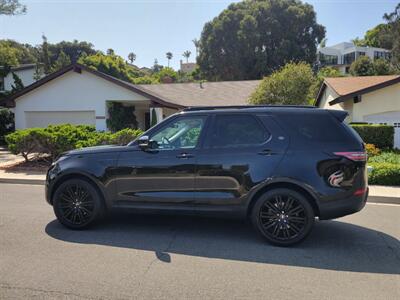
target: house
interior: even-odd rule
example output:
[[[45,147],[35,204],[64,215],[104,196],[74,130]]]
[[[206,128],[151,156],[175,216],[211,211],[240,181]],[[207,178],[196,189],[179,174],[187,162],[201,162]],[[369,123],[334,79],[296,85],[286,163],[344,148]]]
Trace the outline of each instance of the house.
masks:
[[[382,58],[386,59],[390,59],[390,51],[385,49],[372,47],[362,47],[356,46],[352,43],[347,42],[343,42],[333,46],[320,48],[317,51],[318,62],[320,67],[329,66],[336,68],[343,74],[349,73],[349,69],[352,62],[353,62],[360,56],[366,55],[372,59]]]
[[[183,83],[148,85],[137,85],[126,82],[79,64],[72,64],[35,82],[7,99],[6,105],[15,111],[15,124],[17,129],[33,127],[45,127],[50,124],[58,124],[65,123],[94,125],[97,130],[107,130],[106,121],[108,117],[107,102],[119,102],[125,105],[135,106],[135,115],[140,129],[148,129],[152,123],[150,119],[154,114],[149,112],[153,109],[158,122],[176,112],[190,106],[237,105],[246,104],[250,95],[258,85],[260,81],[239,81],[195,83]]]
[[[197,65],[196,63],[188,63],[190,62],[184,63],[181,59],[180,61],[180,71],[183,73],[190,73],[194,71],[196,69]]]
[[[2,76],[0,73],[0,93],[2,92],[11,91],[12,89],[12,85],[14,85],[13,73],[17,75],[21,80],[24,86],[27,86],[31,84],[36,81],[35,78],[36,69],[37,65],[35,64],[25,64],[17,66],[11,67],[9,72],[8,72],[6,76]],[[0,67],[0,69],[4,69],[4,67]]]
[[[340,77],[338,78],[326,78],[322,84],[316,99],[315,105],[321,108],[341,110],[345,110],[349,112],[348,122],[362,122],[384,124],[389,124],[395,126],[395,131],[394,144],[396,148],[400,148],[400,75],[389,75],[387,76]]]

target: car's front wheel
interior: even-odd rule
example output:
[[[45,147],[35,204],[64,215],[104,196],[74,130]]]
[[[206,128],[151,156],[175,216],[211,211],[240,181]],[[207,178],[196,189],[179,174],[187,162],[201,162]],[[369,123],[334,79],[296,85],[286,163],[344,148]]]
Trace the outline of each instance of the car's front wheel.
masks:
[[[255,227],[270,243],[281,246],[289,246],[297,243],[301,241],[311,232],[315,219],[315,215],[312,207],[306,198],[301,194],[293,190],[284,188],[280,188],[271,190],[260,196],[257,200],[252,210],[251,216],[252,222]]]
[[[70,179],[60,184],[60,186],[55,191],[53,199],[53,209],[58,220],[65,226],[72,229],[82,229],[91,224],[102,215],[104,208],[99,194],[92,184],[82,179]]]

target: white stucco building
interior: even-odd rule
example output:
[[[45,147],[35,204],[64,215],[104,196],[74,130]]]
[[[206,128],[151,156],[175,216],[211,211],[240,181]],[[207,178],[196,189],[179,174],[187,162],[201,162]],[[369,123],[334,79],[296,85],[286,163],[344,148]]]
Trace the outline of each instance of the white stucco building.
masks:
[[[6,106],[14,108],[16,129],[35,127],[45,127],[51,124],[59,124],[66,123],[95,125],[97,130],[107,130],[106,121],[108,117],[107,102],[118,102],[124,105],[131,105],[135,107],[135,115],[139,128],[146,129],[150,127],[152,115],[151,110],[155,110],[156,122],[160,122],[164,118],[186,107],[193,106],[238,105],[244,105],[251,94],[257,86],[260,81],[238,81],[201,83],[185,83],[142,85],[135,85],[121,80],[78,64],[74,64],[43,78],[10,97],[6,101]]]
[[[372,123],[393,125],[395,130],[394,144],[396,148],[400,148],[400,75],[389,75],[387,76],[373,76],[351,77],[326,78],[318,93],[315,105],[322,108],[330,109],[345,110],[349,113],[347,122],[363,122]]]
[[[21,80],[24,86],[27,86],[35,82],[35,76],[36,64],[24,64],[26,65],[14,66],[16,67],[11,67],[10,72],[4,77],[3,78],[0,74],[0,93],[6,91],[11,91],[12,89],[12,85],[14,85],[13,73],[15,73]]]
[[[352,62],[353,62],[359,57],[364,55],[369,57],[373,60],[379,58],[390,59],[390,51],[385,49],[372,47],[362,47],[356,46],[352,43],[346,42],[331,46],[317,49],[318,57],[318,61],[321,67],[326,66],[331,66],[336,68],[343,74],[349,73],[349,68]]]

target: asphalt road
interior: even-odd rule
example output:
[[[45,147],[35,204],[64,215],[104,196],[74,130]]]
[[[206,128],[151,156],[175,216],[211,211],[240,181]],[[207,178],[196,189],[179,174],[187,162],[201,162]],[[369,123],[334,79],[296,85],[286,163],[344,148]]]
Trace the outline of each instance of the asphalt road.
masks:
[[[218,299],[400,299],[400,206],[368,204],[362,212],[334,221],[318,222],[308,240],[294,248],[278,248],[267,244],[253,232],[251,226],[242,221],[168,216],[140,216],[132,214],[113,215],[94,228],[84,231],[71,231],[64,228],[56,221],[51,206],[45,203],[43,187],[39,186],[0,184],[0,299],[20,299],[24,298],[51,299],[203,299],[209,298]]]

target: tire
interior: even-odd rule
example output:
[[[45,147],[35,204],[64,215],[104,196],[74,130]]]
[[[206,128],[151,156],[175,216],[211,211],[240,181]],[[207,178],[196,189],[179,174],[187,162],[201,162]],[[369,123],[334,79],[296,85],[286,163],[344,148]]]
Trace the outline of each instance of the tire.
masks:
[[[104,214],[104,207],[101,196],[92,184],[82,179],[70,179],[60,184],[60,185],[56,190],[53,197],[53,207],[55,215],[60,223],[70,229],[83,229],[92,224]]]
[[[301,194],[293,190],[284,188],[280,188],[271,190],[260,196],[256,201],[251,212],[251,221],[258,232],[270,243],[279,246],[291,246],[304,240],[311,231],[314,224],[315,218],[314,210],[306,198]]]

